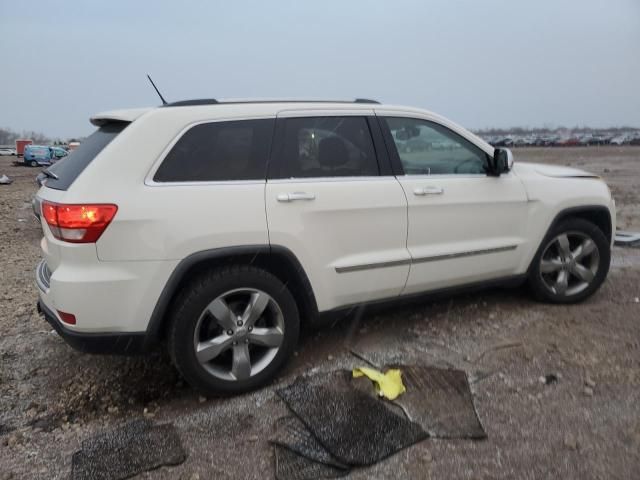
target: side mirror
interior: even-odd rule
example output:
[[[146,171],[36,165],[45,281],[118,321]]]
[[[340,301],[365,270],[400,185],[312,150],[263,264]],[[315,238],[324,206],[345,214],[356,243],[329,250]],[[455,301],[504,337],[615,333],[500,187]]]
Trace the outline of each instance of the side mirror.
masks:
[[[513,155],[510,149],[504,148],[495,148],[493,157],[491,160],[491,170],[493,175],[498,176],[503,173],[506,173],[512,169],[514,161]]]

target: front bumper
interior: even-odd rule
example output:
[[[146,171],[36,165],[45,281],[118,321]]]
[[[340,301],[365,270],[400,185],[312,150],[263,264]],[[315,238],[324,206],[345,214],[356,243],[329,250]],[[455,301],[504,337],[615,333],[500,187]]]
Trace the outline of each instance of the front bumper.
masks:
[[[69,345],[75,349],[85,353],[132,355],[142,353],[148,350],[147,333],[88,333],[72,331],[64,326],[55,313],[51,310],[39,299],[37,306],[37,310],[54,329]]]

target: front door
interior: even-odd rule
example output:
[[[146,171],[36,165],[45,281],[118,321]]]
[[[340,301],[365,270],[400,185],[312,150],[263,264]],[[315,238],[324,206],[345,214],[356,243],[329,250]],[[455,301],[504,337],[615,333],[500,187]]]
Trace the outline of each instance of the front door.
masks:
[[[512,172],[497,177],[487,175],[489,153],[458,133],[434,120],[416,118],[380,116],[381,123],[392,149],[391,156],[400,170],[398,177],[408,200],[409,228],[407,246],[412,258],[411,272],[403,295],[514,275],[519,265],[526,237],[527,197],[523,185]]]

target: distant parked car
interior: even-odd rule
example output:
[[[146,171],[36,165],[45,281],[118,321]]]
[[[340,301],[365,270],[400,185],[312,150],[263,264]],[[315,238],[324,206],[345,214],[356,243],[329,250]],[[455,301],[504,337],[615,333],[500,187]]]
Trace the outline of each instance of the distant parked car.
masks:
[[[609,138],[605,136],[596,136],[598,135],[591,137],[588,142],[588,145],[608,145],[610,142],[610,138]]]
[[[495,147],[510,147],[514,145],[514,143],[513,139],[509,137],[507,137],[500,139],[496,140],[494,144],[492,145]]]
[[[53,156],[57,159],[60,159],[67,156],[69,153],[65,148],[59,147],[53,146],[55,147],[49,147],[52,151]]]
[[[610,140],[610,144],[619,146],[629,142],[626,136],[624,135],[619,135],[621,136],[617,136]]]
[[[13,148],[0,148],[0,156],[15,156],[16,154],[16,150]]]
[[[579,146],[580,142],[578,138],[574,137],[570,137],[560,141],[556,143],[561,146]]]
[[[33,167],[50,165],[56,161],[68,155],[67,151],[60,147],[54,147],[34,145],[27,145],[24,150],[24,164]]]

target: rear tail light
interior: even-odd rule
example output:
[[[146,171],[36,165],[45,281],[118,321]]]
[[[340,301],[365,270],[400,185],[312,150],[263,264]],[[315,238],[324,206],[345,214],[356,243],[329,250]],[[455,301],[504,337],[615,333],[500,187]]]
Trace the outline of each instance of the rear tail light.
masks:
[[[68,205],[42,201],[42,214],[54,237],[60,240],[73,243],[93,243],[97,241],[105,230],[117,212],[117,206],[112,204],[78,204]]]

